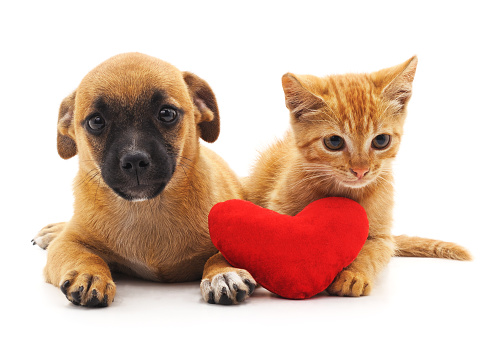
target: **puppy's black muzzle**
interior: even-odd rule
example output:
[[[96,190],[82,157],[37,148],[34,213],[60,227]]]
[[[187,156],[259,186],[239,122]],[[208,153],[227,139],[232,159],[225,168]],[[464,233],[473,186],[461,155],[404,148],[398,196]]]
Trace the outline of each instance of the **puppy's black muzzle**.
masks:
[[[176,166],[176,159],[171,145],[163,138],[161,134],[149,128],[143,132],[122,132],[109,137],[109,142],[106,146],[104,157],[101,168],[102,176],[107,185],[122,198],[132,201],[137,201],[150,199],[160,194],[172,177]]]

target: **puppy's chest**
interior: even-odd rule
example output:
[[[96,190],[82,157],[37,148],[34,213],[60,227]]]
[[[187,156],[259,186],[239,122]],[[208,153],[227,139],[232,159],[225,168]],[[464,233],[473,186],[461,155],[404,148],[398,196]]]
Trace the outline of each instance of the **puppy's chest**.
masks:
[[[202,272],[205,261],[215,252],[215,248],[210,241],[206,224],[189,224],[182,222],[178,225],[171,220],[161,219],[162,220],[142,222],[125,220],[119,223],[118,232],[109,242],[109,248],[114,252],[113,263],[122,271],[139,277],[156,281],[175,282],[187,281],[199,279]]]

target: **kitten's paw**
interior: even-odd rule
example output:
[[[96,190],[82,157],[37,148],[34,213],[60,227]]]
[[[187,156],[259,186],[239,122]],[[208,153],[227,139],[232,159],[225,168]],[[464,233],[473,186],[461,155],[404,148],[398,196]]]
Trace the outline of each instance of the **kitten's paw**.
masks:
[[[256,286],[256,283],[252,276],[246,271],[242,269],[237,269],[237,270],[229,272],[217,274],[210,279],[203,279],[200,285],[202,296],[205,301],[211,304],[217,304],[228,305],[241,303],[252,294]]]
[[[327,290],[330,295],[345,296],[357,297],[362,296],[366,296],[370,294],[372,285],[372,281],[365,275],[361,273],[355,272],[348,270],[344,270],[339,273]]]
[[[63,293],[69,301],[76,305],[80,305],[88,307],[106,307],[113,302],[116,291],[116,286],[112,279],[104,276],[90,273],[81,272],[73,270],[69,272],[62,278],[62,282],[60,288]]]
[[[63,222],[61,223],[49,224],[40,230],[39,232],[31,241],[34,245],[38,245],[41,249],[46,249],[54,238],[56,237],[62,232],[67,223]]]

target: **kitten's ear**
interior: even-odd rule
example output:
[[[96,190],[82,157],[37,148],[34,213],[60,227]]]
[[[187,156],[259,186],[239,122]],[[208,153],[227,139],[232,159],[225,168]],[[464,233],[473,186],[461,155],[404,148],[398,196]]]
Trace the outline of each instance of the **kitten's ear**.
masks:
[[[415,74],[418,60],[416,55],[411,58],[402,64],[393,67],[381,70],[370,75],[376,87],[382,89],[381,95],[385,98],[389,100],[398,102],[401,110],[406,106],[412,94],[412,84]]]
[[[306,115],[322,109],[326,105],[323,99],[310,91],[309,89],[313,88],[315,84],[310,80],[316,78],[309,76],[303,76],[287,73],[282,78],[282,85],[284,90],[286,106],[294,117],[299,118],[303,115]]]
[[[74,91],[62,101],[59,110],[58,120],[57,127],[57,146],[58,154],[64,159],[69,159],[77,154],[77,147],[74,138],[74,128],[73,124],[75,104],[76,91]]]

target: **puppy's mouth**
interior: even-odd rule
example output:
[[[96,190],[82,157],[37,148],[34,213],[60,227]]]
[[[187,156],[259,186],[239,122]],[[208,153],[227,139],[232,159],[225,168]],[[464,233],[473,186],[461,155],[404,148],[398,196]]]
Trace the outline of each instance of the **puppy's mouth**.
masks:
[[[128,201],[135,201],[133,202],[149,200],[154,198],[162,192],[165,187],[167,183],[163,182],[164,183],[151,184],[153,185],[145,184],[140,184],[135,186],[122,188],[112,188],[114,192],[124,199]]]

